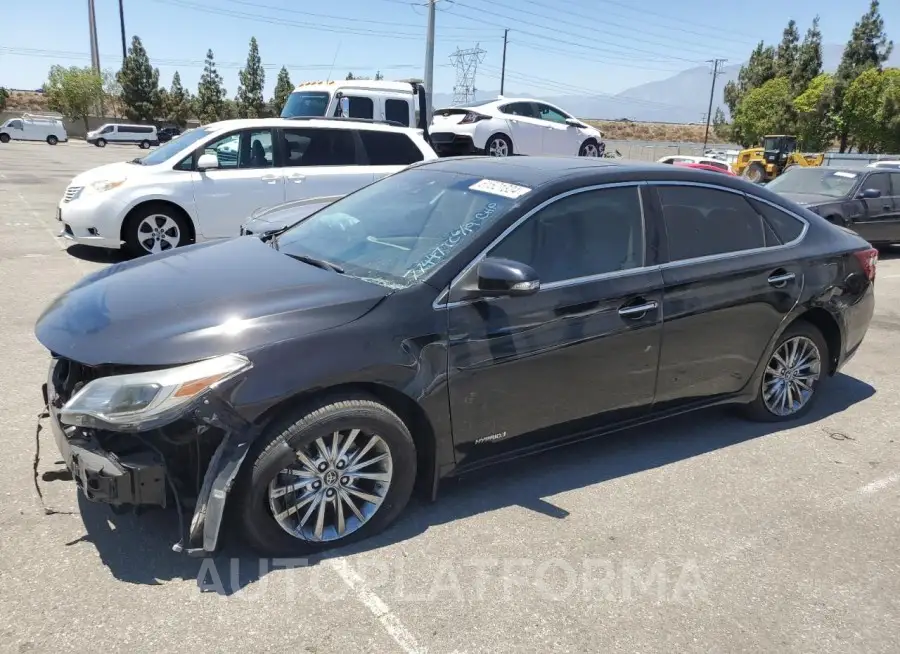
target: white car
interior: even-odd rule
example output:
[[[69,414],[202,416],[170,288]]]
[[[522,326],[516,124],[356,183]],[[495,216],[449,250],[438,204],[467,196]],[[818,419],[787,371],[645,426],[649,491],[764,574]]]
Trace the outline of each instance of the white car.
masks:
[[[660,158],[657,163],[669,164],[682,163],[694,163],[708,165],[726,171],[732,171],[727,162],[711,157],[680,155],[671,155]]]
[[[100,147],[104,147],[108,144],[126,144],[137,145],[143,149],[148,149],[152,146],[159,145],[159,140],[156,126],[149,125],[121,124],[107,123],[95,130],[87,132],[85,139],[87,143]]]
[[[429,131],[435,150],[442,156],[473,154],[486,154],[491,156],[528,155],[559,155],[599,157],[606,151],[602,133],[557,107],[541,101],[522,98],[500,98],[435,111]]]
[[[348,194],[414,162],[438,158],[417,129],[349,119],[320,118],[298,119],[273,118],[232,120],[209,124],[185,133],[143,157],[95,168],[73,178],[58,206],[57,217],[63,228],[61,236],[81,244],[116,249],[123,248],[133,255],[159,252],[194,242],[239,236],[241,225],[256,209],[307,198]]]
[[[900,160],[881,160],[870,163],[867,167],[872,168],[883,168],[900,169]]]
[[[51,145],[56,145],[60,142],[67,142],[68,138],[66,130],[61,119],[57,117],[39,115],[25,114],[20,118],[11,118],[0,125],[0,143],[7,143],[11,140],[34,141],[44,141]]]

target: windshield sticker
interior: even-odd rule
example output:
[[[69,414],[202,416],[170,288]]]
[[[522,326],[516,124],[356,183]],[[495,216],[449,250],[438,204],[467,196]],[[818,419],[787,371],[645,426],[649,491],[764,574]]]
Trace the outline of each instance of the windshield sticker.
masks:
[[[833,176],[843,177],[846,178],[855,179],[858,175],[854,173],[850,173],[842,171],[837,171],[833,173]]]
[[[488,179],[484,179],[468,187],[470,190],[479,191],[512,199],[516,199],[530,192],[530,188],[508,183]]]
[[[499,208],[498,203],[490,202],[469,220],[450,232],[446,239],[431,250],[417,262],[404,274],[404,278],[416,282],[430,270],[441,263],[463,239],[477,232],[484,224]]]

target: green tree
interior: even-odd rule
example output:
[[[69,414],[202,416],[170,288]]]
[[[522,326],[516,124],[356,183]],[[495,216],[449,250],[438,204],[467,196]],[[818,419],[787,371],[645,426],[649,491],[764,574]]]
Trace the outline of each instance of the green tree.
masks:
[[[732,132],[731,125],[727,122],[725,114],[721,108],[717,108],[715,112],[712,124],[715,136],[723,142],[730,142],[732,138]]]
[[[873,67],[867,69],[852,82],[845,93],[842,109],[843,125],[847,132],[849,144],[856,146],[859,152],[890,152],[898,145],[900,121],[894,100],[900,88],[900,69],[887,69],[883,71]]]
[[[179,72],[175,71],[169,91],[166,95],[165,114],[165,119],[183,129],[186,125],[189,118],[192,112],[192,100],[189,93],[183,88]]]
[[[793,74],[796,64],[799,52],[800,37],[795,20],[791,19],[784,30],[781,43],[777,47],[775,58],[775,72],[777,77],[789,77]]]
[[[47,98],[49,109],[59,112],[71,120],[83,120],[85,132],[89,130],[88,117],[93,109],[102,101],[104,92],[102,76],[89,67],[71,67],[67,68],[59,65],[53,65],[49,71],[48,80],[44,86],[44,93]]]
[[[256,38],[251,37],[246,65],[239,73],[239,85],[236,98],[239,116],[249,118],[261,117],[265,112],[265,102],[263,94],[265,82],[265,71],[262,65]]]
[[[347,76],[346,76],[345,80],[350,80],[359,79],[355,77],[354,76],[352,72],[348,72]]]
[[[827,73],[821,73],[810,82],[805,91],[795,98],[792,103],[797,119],[797,133],[804,150],[809,151],[818,151],[826,149],[831,143],[837,134],[837,124],[834,119],[831,109],[833,102],[835,84],[834,75]]]
[[[767,47],[761,40],[752,53],[747,63],[740,69],[737,81],[726,84],[724,91],[726,103],[731,114],[734,115],[743,96],[751,90],[762,85],[776,76],[775,50],[772,46]]]
[[[195,112],[201,123],[208,123],[217,121],[224,117],[225,109],[226,90],[222,86],[222,77],[218,72],[215,64],[213,52],[210,48],[207,53],[204,66],[204,70],[199,81]]]
[[[740,135],[741,142],[745,147],[758,143],[763,135],[789,132],[791,124],[791,103],[792,99],[789,79],[785,77],[777,77],[748,92],[739,105],[733,119],[733,130]]]
[[[147,53],[139,37],[134,36],[121,70],[118,74],[118,81],[121,86],[121,98],[125,114],[128,119],[138,122],[149,122],[154,120],[159,112],[160,106],[159,81],[159,71],[151,66]]]
[[[7,105],[10,94],[8,90],[4,87],[0,87],[0,111],[4,111]]]
[[[822,71],[822,36],[819,27],[819,17],[816,16],[813,21],[798,49],[793,70],[790,75],[792,90],[797,97],[804,92],[810,84]]]
[[[900,72],[896,69],[889,69],[884,72],[887,76],[881,110],[883,123],[885,127],[884,148],[886,152],[900,152]]]
[[[270,103],[272,111],[276,117],[280,115],[286,103],[289,96],[293,90],[293,87],[288,70],[283,66],[279,72],[276,82],[273,97]]]
[[[851,115],[855,115],[856,107],[849,112],[843,112],[843,103],[845,95],[853,83],[865,71],[870,68],[880,69],[882,64],[889,58],[893,48],[893,42],[887,38],[878,0],[872,0],[869,9],[854,26],[849,40],[844,50],[840,64],[836,73],[835,100],[835,109],[845,119]],[[840,151],[845,153],[851,129],[849,125],[843,124],[840,131]]]
[[[384,75],[379,71],[376,71],[376,73],[374,79],[377,81],[383,80],[384,79]]]
[[[103,84],[103,100],[102,104],[105,109],[105,115],[119,118],[122,113],[122,87],[118,80],[117,73],[108,69],[103,71],[101,75]]]

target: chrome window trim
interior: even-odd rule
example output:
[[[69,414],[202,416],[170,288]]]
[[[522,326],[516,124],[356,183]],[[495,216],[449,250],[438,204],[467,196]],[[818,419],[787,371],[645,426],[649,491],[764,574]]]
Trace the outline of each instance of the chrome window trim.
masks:
[[[558,201],[580,193],[612,188],[635,187],[638,194],[644,243],[643,247],[642,260],[646,263],[647,234],[642,195],[639,188],[647,182],[641,181],[614,182],[592,185],[570,190],[546,200],[522,216],[495,238],[466,265],[437,296],[432,305],[434,309],[450,308],[472,303],[477,300],[467,300],[456,302],[448,302],[450,290],[483,259],[489,251],[527,220],[546,207]],[[541,285],[539,291],[590,282],[609,277],[619,277],[625,274],[633,274],[648,270],[644,265],[636,268],[559,281]]]
[[[704,188],[731,193],[766,204],[788,215],[802,224],[801,232],[796,238],[784,244],[692,258],[647,267],[643,266],[631,269],[553,282],[541,286],[540,290],[560,288],[647,272],[660,271],[692,264],[732,259],[742,256],[796,247],[802,242],[809,230],[809,221],[802,216],[755,194],[710,183],[689,181],[642,180],[595,185],[572,190],[543,202],[523,216],[503,232],[479,253],[438,295],[432,305],[434,309],[447,309],[473,303],[477,300],[467,300],[456,302],[447,302],[451,288],[466,274],[485,257],[486,253],[516,228],[531,216],[555,201],[585,191],[630,186],[675,186],[687,186]],[[646,222],[643,195],[639,191],[639,200],[641,204],[641,217],[644,230],[644,257],[646,262]],[[483,298],[483,302],[497,298]]]

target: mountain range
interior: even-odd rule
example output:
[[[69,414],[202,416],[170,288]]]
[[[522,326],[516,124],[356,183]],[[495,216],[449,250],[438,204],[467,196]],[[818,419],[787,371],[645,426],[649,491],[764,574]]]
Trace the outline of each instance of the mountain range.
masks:
[[[616,120],[625,119],[644,122],[695,123],[703,122],[708,107],[711,78],[710,67],[701,66],[688,69],[662,80],[647,83],[627,89],[617,94],[599,95],[556,95],[540,94],[538,89],[533,89],[528,92],[506,92],[507,97],[533,97],[552,103],[581,118]],[[724,87],[730,81],[736,80],[742,64],[725,65],[716,81],[716,92],[712,109],[720,107],[727,112],[724,101]],[[837,44],[823,46],[823,71],[834,72],[839,65],[844,46]],[[435,93],[433,101],[435,108],[451,106],[453,98],[451,94]],[[486,100],[496,97],[500,91],[477,91],[475,100]],[[900,66],[900,53],[895,52],[887,66]]]

